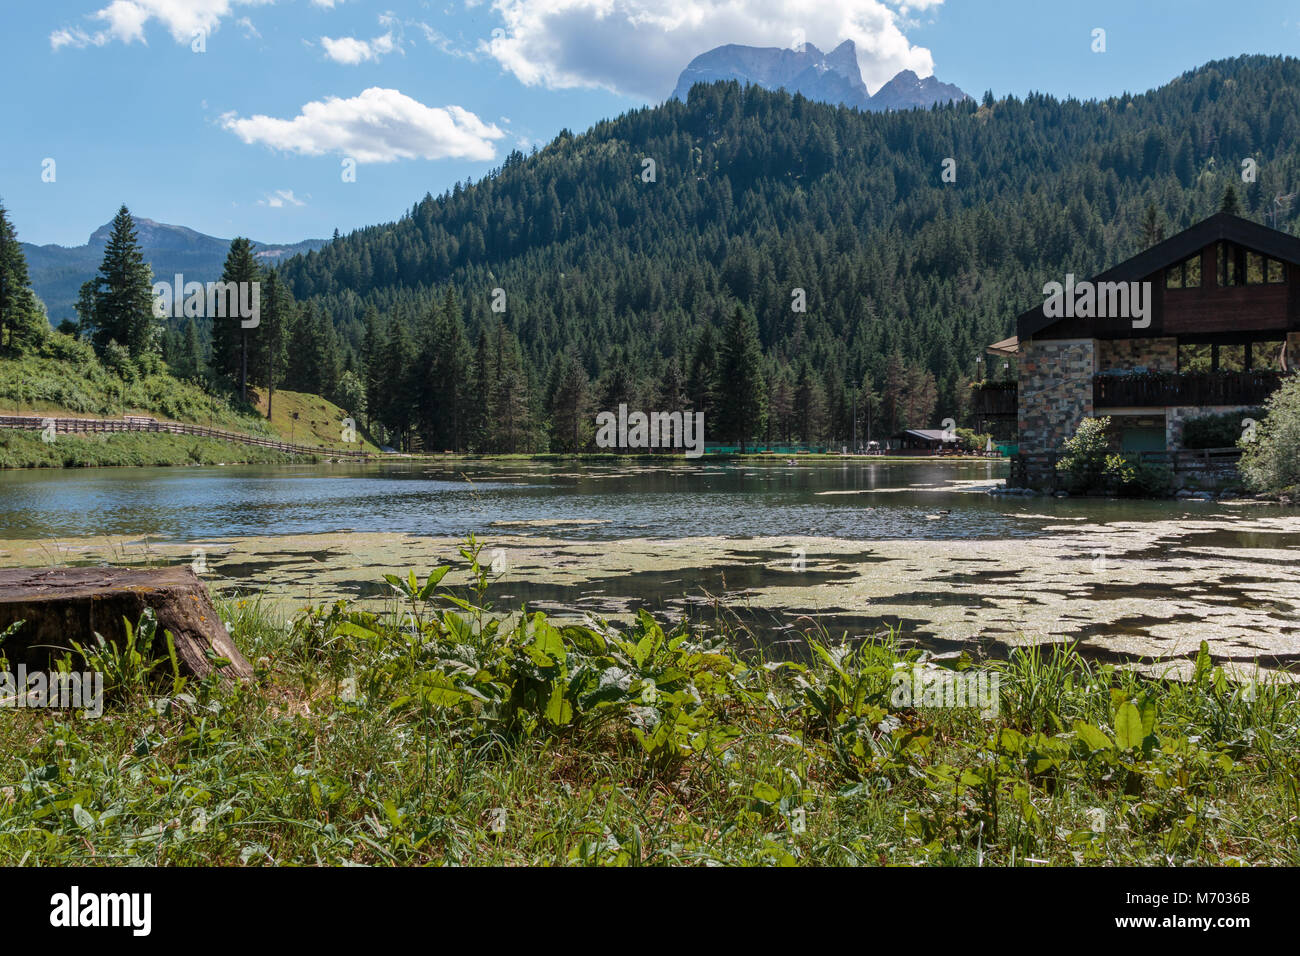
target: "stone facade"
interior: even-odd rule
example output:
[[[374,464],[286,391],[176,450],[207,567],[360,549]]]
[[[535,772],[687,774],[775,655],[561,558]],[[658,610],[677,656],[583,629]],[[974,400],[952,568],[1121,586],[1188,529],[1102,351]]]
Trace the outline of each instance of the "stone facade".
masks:
[[[1065,439],[1073,435],[1082,419],[1093,415],[1093,395],[1092,378],[1096,370],[1096,341],[1091,339],[1067,340],[1031,340],[1020,342],[1018,359],[1019,449],[1021,454],[1037,454],[1057,451]]]
[[[1101,340],[1097,342],[1097,368],[1099,372],[1145,368],[1151,371],[1178,372],[1178,350],[1176,337],[1156,338]]]

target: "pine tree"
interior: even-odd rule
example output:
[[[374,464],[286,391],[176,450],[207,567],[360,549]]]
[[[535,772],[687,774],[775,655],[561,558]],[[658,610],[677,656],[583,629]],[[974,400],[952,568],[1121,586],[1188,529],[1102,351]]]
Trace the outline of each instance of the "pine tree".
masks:
[[[198,378],[202,373],[204,365],[203,354],[199,341],[197,328],[195,322],[191,319],[186,322],[183,333],[180,357],[180,363],[183,370],[181,374],[186,378]]]
[[[887,362],[882,388],[880,406],[883,436],[888,439],[905,427],[906,410],[907,370],[901,353],[896,350],[891,353]]]
[[[718,359],[716,334],[711,323],[706,322],[699,333],[692,359],[687,382],[688,393],[693,411],[704,413],[708,422],[713,410],[712,399]]]
[[[1220,212],[1227,213],[1238,216],[1241,215],[1241,209],[1240,202],[1235,187],[1231,183],[1226,187],[1221,201]]]
[[[226,294],[223,315],[211,316],[212,353],[211,360],[214,378],[238,387],[241,400],[247,400],[248,366],[248,342],[250,329],[244,327],[244,321],[239,314],[239,293]],[[221,283],[235,283],[237,288],[248,288],[262,279],[261,271],[253,254],[251,240],[238,236],[231,243],[221,277]]]
[[[267,388],[267,419],[272,417],[274,394],[277,385],[283,381],[287,371],[288,357],[288,338],[291,329],[294,304],[288,289],[280,280],[278,272],[272,269],[266,277],[260,299],[260,321],[258,326],[250,331],[253,336],[253,359],[249,374],[250,383]]]
[[[390,441],[398,448],[409,448],[408,439],[415,411],[408,387],[415,360],[414,347],[403,323],[391,319],[385,340],[381,365],[384,385],[380,392],[376,415],[390,436]]]
[[[591,428],[589,386],[586,372],[572,349],[557,356],[550,377],[548,409],[550,417],[550,450],[558,452],[579,453],[586,445]]]
[[[382,381],[382,354],[381,333],[379,327],[379,314],[373,305],[366,310],[363,322],[364,326],[361,348],[361,356],[363,372],[362,381],[366,402],[366,419],[368,428],[373,427],[374,416],[379,405],[379,397]]]
[[[18,352],[28,351],[38,346],[49,326],[39,302],[31,288],[26,259],[4,206],[0,203],[0,348]]]
[[[471,375],[471,387],[468,399],[467,435],[471,450],[478,452],[486,451],[490,443],[489,424],[492,419],[491,399],[493,384],[488,334],[486,328],[480,328]]]
[[[453,289],[449,285],[443,300],[437,339],[437,348],[433,365],[434,398],[438,416],[438,447],[459,452],[465,451],[468,443],[466,424],[466,406],[468,401],[470,356],[461,308]]]
[[[491,407],[492,415],[489,423],[490,445],[495,452],[510,454],[526,450],[531,426],[527,376],[524,372],[518,342],[502,323],[496,329]]]
[[[1144,216],[1142,228],[1142,250],[1148,249],[1164,240],[1164,228],[1155,204],[1151,203],[1147,206]]]
[[[820,377],[805,358],[800,364],[799,371],[794,390],[794,412],[799,441],[808,444],[819,444],[825,441],[828,424],[826,391]]]
[[[158,352],[160,346],[157,321],[153,313],[152,271],[144,261],[138,241],[134,221],[127,207],[123,204],[114,218],[95,288],[92,342],[97,352],[103,354],[111,342],[116,342],[134,359]]]
[[[288,332],[289,345],[284,385],[287,390],[319,394],[318,385],[321,379],[320,350],[317,336],[318,320],[312,302],[306,302],[296,311]]]
[[[723,337],[718,359],[713,400],[715,424],[714,433],[738,444],[743,454],[750,440],[762,434],[767,412],[762,354],[756,321],[752,313],[737,305]]]

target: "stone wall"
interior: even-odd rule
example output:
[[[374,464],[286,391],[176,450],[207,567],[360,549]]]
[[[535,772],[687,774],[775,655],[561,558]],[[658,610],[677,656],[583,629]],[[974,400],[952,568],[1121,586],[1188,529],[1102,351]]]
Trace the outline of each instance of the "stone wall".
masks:
[[[1096,369],[1096,341],[1091,339],[1063,340],[1030,340],[1020,342],[1018,359],[1019,448],[1022,455],[1057,451],[1065,439],[1073,435],[1080,421],[1093,413],[1092,377]]]
[[[1300,369],[1300,332],[1289,332],[1287,338],[1287,361],[1289,369]]]
[[[1177,339],[1172,337],[1162,338],[1099,340],[1097,344],[1097,367],[1100,372],[1115,370],[1131,370],[1137,368],[1145,368],[1152,371],[1178,372],[1178,358]]]

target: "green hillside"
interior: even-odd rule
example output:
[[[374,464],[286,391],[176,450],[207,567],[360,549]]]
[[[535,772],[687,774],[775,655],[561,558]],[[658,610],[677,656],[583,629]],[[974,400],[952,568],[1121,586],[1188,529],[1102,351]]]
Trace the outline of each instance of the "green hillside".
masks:
[[[985,345],[1009,333],[1013,316],[1034,302],[1048,279],[1096,271],[1218,209],[1226,187],[1235,184],[1247,216],[1262,220],[1278,194],[1295,193],[1300,179],[1300,60],[1254,56],[1210,63],[1148,93],[1086,103],[1037,95],[912,112],[864,113],[734,84],[696,86],[688,100],[626,113],[577,136],[566,132],[532,156],[515,152],[488,178],[418,202],[400,221],[360,230],[282,267],[295,296],[327,311],[359,366],[369,371],[371,412],[395,432],[436,431],[436,446],[508,451],[560,441],[574,403],[555,399],[560,377],[581,381],[588,406],[623,398],[657,409],[673,399],[713,413],[717,394],[715,343],[700,340],[706,327],[719,335],[738,304],[754,317],[764,358],[761,432],[772,437],[839,442],[851,433],[850,408],[871,408],[879,427],[935,425],[948,415],[963,420],[965,388]],[[431,395],[385,406],[375,387],[404,376]],[[462,316],[434,308],[451,288],[464,309],[464,345],[446,346]],[[458,410],[452,436],[427,407]],[[1247,156],[1258,161],[1258,180],[1244,184],[1239,172]],[[1280,216],[1279,227],[1294,227],[1300,204]],[[955,160],[956,182],[943,181],[944,160]],[[1150,229],[1143,227],[1149,205],[1158,214]],[[583,374],[564,368],[568,350]]]

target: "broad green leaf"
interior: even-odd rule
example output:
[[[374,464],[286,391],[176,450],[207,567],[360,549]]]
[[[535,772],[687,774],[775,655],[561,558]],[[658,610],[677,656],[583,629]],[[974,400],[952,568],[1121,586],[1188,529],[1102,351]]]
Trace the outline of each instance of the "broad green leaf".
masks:
[[[1143,726],[1141,714],[1136,706],[1130,702],[1126,702],[1117,709],[1115,720],[1115,733],[1116,743],[1119,748],[1125,750],[1130,750],[1140,747],[1146,736]]]
[[[1073,726],[1077,736],[1092,750],[1108,750],[1113,748],[1112,743],[1102,730],[1093,725],[1080,721],[1076,721]]]
[[[553,724],[558,726],[570,724],[572,718],[572,707],[565,695],[567,685],[558,681],[553,687],[546,709],[546,718]]]

